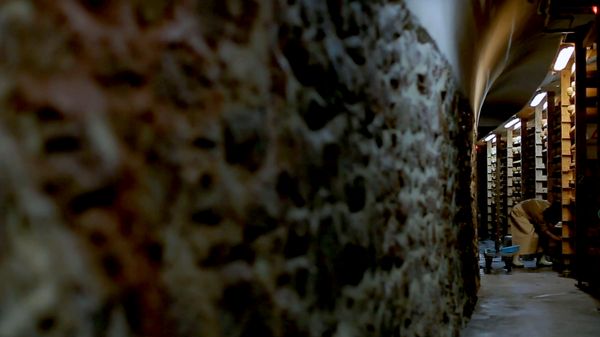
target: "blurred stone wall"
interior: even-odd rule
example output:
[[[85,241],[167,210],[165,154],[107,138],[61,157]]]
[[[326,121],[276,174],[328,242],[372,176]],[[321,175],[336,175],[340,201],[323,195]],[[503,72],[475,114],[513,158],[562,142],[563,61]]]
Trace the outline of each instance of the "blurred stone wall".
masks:
[[[0,336],[203,336],[275,337],[280,336],[455,336],[473,307],[479,274],[474,248],[471,185],[472,114],[461,99],[449,67],[424,30],[411,17],[401,1],[219,0],[7,0],[0,2]]]

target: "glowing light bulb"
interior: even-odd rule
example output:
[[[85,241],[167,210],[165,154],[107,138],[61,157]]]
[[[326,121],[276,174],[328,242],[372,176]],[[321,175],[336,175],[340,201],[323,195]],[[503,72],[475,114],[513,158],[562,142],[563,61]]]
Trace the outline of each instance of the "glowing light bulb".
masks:
[[[513,119],[507,123],[505,124],[505,128],[507,128],[507,129],[511,127],[520,121],[518,120],[520,119],[516,118],[514,119]]]
[[[531,107],[535,107],[536,106],[545,98],[546,94],[546,92],[540,92],[542,93],[538,93],[533,99],[530,104]]]
[[[554,64],[553,70],[558,71],[563,70],[566,66],[574,51],[574,47],[573,46],[569,46],[561,49],[557,58]]]

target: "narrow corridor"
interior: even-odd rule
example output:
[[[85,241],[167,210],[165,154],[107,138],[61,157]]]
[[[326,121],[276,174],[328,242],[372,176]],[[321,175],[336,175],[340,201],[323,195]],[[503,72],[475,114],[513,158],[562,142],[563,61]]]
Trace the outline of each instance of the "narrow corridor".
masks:
[[[598,336],[600,329],[600,301],[579,289],[575,279],[561,277],[550,268],[535,268],[535,261],[525,261],[525,268],[514,269],[512,273],[507,273],[503,268],[504,264],[497,257],[492,264],[492,273],[481,275],[481,286],[478,293],[479,298],[471,320],[462,332],[461,336],[468,337],[503,336],[503,337],[522,336],[535,337],[539,336],[550,337],[575,336],[579,337]]]
[[[110,336],[115,337],[450,337],[465,336],[600,336],[600,305],[574,285],[583,280],[600,292],[600,57],[600,0],[152,0],[60,0],[54,1],[0,0],[0,337]],[[479,276],[478,238],[498,238],[512,232],[510,212],[523,201],[535,198],[556,205],[556,216],[543,227],[553,229],[556,262],[578,279],[560,278],[555,270],[530,267],[507,274],[497,260],[491,273]],[[522,256],[536,249],[520,244]]]

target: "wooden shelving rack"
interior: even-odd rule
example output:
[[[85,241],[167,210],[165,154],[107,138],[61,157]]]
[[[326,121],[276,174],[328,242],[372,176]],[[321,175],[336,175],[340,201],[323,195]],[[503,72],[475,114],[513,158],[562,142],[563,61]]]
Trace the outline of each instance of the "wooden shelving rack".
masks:
[[[503,134],[497,134],[496,139],[496,146],[497,170],[496,183],[498,187],[496,197],[496,206],[498,214],[497,221],[497,236],[502,237],[508,233],[508,210],[507,206],[508,202],[508,178],[507,180],[508,172],[508,146],[507,137]]]
[[[574,180],[575,174],[575,90],[574,86],[575,82],[575,74],[572,70],[573,59],[568,64],[566,68],[561,71],[561,91],[560,95],[561,107],[560,121],[561,149],[561,186],[562,222],[561,239],[562,237],[561,250],[564,268],[568,274],[572,260],[572,258],[575,253],[574,242],[575,231],[573,219],[573,212],[575,197],[575,184]]]
[[[546,113],[546,109],[543,108],[545,101],[542,101],[529,113],[521,118],[521,125],[522,187],[522,200],[536,198],[547,199],[547,161],[546,156],[547,149],[544,135],[547,133]]]
[[[595,286],[597,291],[600,291],[600,275],[597,271],[600,267],[600,181],[598,125],[600,124],[598,90],[600,79],[598,72],[597,46],[600,39],[600,18],[596,15],[596,21],[593,27],[585,34],[577,34],[575,41],[575,58],[577,66],[575,73],[575,127],[574,131],[575,143],[574,153],[575,163],[575,173],[574,178],[576,207],[574,211],[575,274],[580,286],[584,282]]]
[[[522,184],[523,200],[528,199],[535,198],[535,128],[532,116],[530,116],[521,118],[522,127],[521,125],[522,136],[521,138],[522,150]]]
[[[506,130],[507,156],[507,172],[506,176],[507,184],[507,212],[509,212],[513,206],[522,200],[521,195],[521,137],[520,128],[516,129],[512,127]]]
[[[534,132],[535,162],[535,198],[547,200],[547,144],[546,140],[547,130],[547,111],[544,107],[546,102],[548,101],[544,100],[535,108],[534,118],[533,118],[535,134]]]
[[[496,139],[488,141],[486,144],[487,150],[487,218],[488,228],[493,235],[495,235],[498,227],[499,212],[498,209],[498,171],[497,154]]]

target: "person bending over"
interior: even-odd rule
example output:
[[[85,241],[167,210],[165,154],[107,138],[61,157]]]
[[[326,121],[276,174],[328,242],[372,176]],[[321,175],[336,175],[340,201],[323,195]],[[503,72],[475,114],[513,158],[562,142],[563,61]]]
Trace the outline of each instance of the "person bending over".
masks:
[[[520,246],[519,253],[514,255],[512,263],[516,267],[523,267],[523,263],[519,256],[528,255],[535,255],[537,258],[537,266],[551,266],[552,262],[547,259],[549,240],[554,240],[559,241],[561,238],[552,233],[551,229],[561,218],[561,208],[560,204],[556,204],[551,205],[548,201],[541,199],[527,199],[516,204],[512,209],[509,215],[509,225],[513,244]]]

